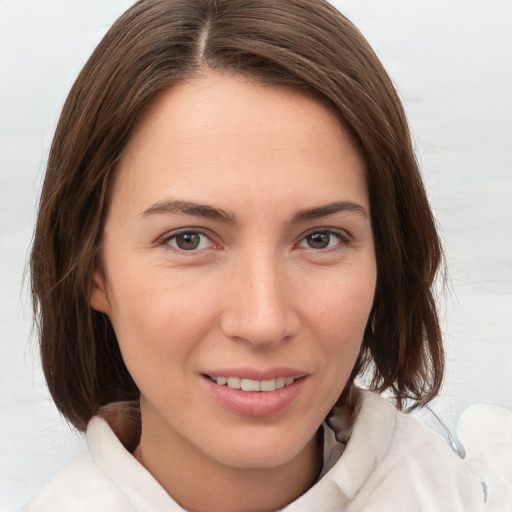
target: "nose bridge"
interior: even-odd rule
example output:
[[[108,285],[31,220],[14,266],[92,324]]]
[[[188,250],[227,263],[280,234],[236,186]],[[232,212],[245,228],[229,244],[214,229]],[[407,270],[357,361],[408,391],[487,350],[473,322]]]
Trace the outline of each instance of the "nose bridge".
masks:
[[[230,337],[244,339],[254,345],[263,346],[277,343],[291,335],[294,327],[292,306],[289,301],[287,286],[288,279],[284,262],[269,248],[264,248],[242,256],[238,259],[231,277],[230,289],[232,293],[229,301],[230,305],[224,312],[223,325],[223,332]]]

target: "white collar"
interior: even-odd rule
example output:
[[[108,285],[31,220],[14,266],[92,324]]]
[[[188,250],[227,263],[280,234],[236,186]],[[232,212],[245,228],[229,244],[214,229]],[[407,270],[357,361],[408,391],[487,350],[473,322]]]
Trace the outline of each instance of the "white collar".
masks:
[[[350,502],[367,480],[368,476],[379,463],[379,454],[386,453],[388,444],[391,444],[396,426],[396,411],[392,405],[382,398],[370,392],[361,392],[361,406],[355,419],[354,428],[349,441],[346,445],[340,441],[346,433],[335,427],[340,415],[335,409],[329,425],[324,421],[324,464],[319,480],[299,498],[282,510],[287,512],[340,510]],[[185,511],[168,494],[152,475],[124,447],[105,419],[98,415],[90,420],[87,430],[87,440],[89,451],[99,470],[123,492],[133,504],[135,509],[147,512],[181,512]],[[376,415],[380,418],[379,429],[368,429],[368,423],[375,424],[370,419]],[[365,450],[361,451],[361,446],[366,446]]]

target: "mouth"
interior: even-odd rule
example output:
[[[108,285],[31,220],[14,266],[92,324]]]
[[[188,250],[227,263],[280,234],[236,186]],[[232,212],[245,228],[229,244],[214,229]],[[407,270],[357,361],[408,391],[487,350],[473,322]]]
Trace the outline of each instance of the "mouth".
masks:
[[[304,377],[280,377],[263,380],[258,380],[228,376],[224,376],[204,375],[207,377],[218,385],[246,392],[270,392],[290,386],[298,379]]]
[[[309,374],[290,370],[273,370],[266,372],[259,372],[247,369],[248,370],[224,371],[218,371],[224,375],[209,373],[202,373],[203,380],[210,396],[222,407],[235,414],[247,417],[265,417],[277,415],[292,406],[301,394]],[[271,379],[272,375],[279,375]]]

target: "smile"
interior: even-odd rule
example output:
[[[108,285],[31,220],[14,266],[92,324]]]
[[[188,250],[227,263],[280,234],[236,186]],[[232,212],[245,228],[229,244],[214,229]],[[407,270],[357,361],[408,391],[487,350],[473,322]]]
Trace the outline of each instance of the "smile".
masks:
[[[251,371],[226,371],[219,372],[225,375],[219,375],[207,373],[203,373],[203,380],[210,395],[218,404],[232,413],[248,417],[266,417],[278,414],[294,404],[300,395],[310,374],[290,370],[261,372]],[[260,379],[241,377],[240,375],[255,377],[260,377]],[[269,378],[272,374],[281,376],[273,378]]]
[[[291,385],[296,379],[293,377],[278,377],[273,379],[261,380],[256,380],[244,378],[234,377],[216,376],[208,375],[209,378],[219,386],[226,386],[232,389],[241,390],[247,392],[270,392]]]

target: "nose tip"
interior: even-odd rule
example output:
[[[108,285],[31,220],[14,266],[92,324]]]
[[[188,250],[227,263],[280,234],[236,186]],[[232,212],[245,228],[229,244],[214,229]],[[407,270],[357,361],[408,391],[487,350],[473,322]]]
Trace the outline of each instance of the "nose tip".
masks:
[[[243,340],[255,346],[264,347],[272,346],[289,338],[296,332],[297,320],[291,303],[288,299],[286,280],[283,274],[276,271],[267,270],[258,272],[244,272],[244,278],[239,274],[231,279],[229,306],[223,312],[221,323],[221,329],[228,338]]]

